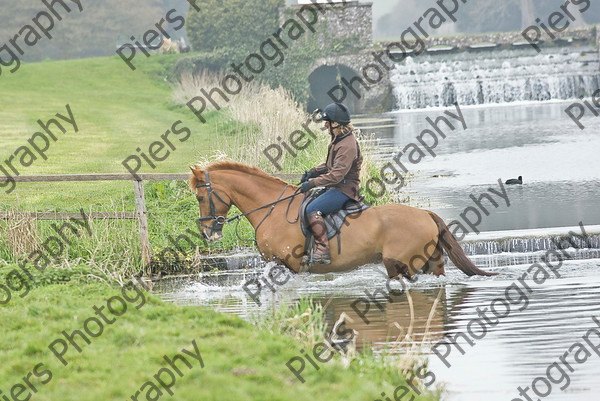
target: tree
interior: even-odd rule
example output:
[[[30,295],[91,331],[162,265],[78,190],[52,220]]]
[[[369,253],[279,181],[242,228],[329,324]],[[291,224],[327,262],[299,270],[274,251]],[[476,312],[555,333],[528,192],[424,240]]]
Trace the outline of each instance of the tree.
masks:
[[[187,34],[195,51],[209,51],[226,48],[252,48],[277,31],[279,15],[278,8],[285,4],[284,0],[207,0],[200,3],[200,12],[190,7],[187,20]]]

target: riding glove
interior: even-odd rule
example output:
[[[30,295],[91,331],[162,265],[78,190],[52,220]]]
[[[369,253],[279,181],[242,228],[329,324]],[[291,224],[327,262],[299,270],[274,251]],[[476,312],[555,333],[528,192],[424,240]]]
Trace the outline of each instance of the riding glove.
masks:
[[[313,187],[311,182],[307,181],[301,184],[303,185],[300,186],[300,190],[303,194],[304,193],[308,191]]]
[[[316,177],[316,173],[311,170],[307,170],[309,171],[305,171],[302,176],[300,182],[301,183],[307,182],[310,178],[312,178]]]

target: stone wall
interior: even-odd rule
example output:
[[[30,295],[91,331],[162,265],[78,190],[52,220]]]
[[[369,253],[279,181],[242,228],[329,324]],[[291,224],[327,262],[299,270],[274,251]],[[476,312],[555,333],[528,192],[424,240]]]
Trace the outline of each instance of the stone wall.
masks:
[[[346,41],[356,49],[363,49],[372,47],[373,43],[372,34],[372,3],[360,3],[357,1],[348,1],[345,3],[336,3],[330,4],[319,3],[318,6],[324,10],[324,14],[318,12],[318,22],[316,26],[317,33],[310,39],[320,44],[321,48],[325,48],[329,45]],[[312,4],[304,5],[298,4],[279,9],[280,19],[281,25],[294,14],[299,13],[302,7],[309,7],[316,10],[317,6]],[[303,11],[307,19],[312,17],[309,11]]]
[[[442,45],[454,46],[462,50],[464,50],[470,46],[483,43],[491,43],[498,44],[504,47],[508,47],[515,43],[527,42],[520,32],[501,32],[497,33],[478,34],[441,37],[430,37],[424,40],[427,48]],[[555,33],[556,39],[570,38],[574,38],[576,42],[587,41],[591,44],[597,43],[600,49],[600,38],[597,38],[596,30],[596,26],[584,27],[586,28],[570,29]],[[547,43],[554,42],[547,33],[542,30],[541,40]],[[393,42],[389,41],[387,42],[380,42],[377,44],[384,47]]]
[[[392,93],[392,86],[390,78],[390,73],[382,68],[381,79],[375,84],[364,81],[363,68],[374,63],[372,51],[366,50],[352,54],[326,56],[316,60],[310,70],[314,71],[323,66],[330,66],[343,65],[354,71],[350,74],[346,75],[341,75],[348,81],[354,81],[353,87],[357,89],[360,93],[360,97],[356,97],[354,93],[345,85],[343,85],[346,90],[347,97],[342,101],[350,107],[353,112],[380,112],[389,110],[393,107],[394,101]],[[359,78],[366,83],[367,89],[358,82],[354,78]],[[328,92],[332,87],[322,88],[323,93]],[[335,99],[328,99],[329,103]]]

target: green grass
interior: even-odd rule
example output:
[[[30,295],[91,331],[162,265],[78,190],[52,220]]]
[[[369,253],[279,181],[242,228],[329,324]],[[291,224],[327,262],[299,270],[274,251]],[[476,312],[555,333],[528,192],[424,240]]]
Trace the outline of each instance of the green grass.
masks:
[[[181,367],[184,377],[178,379],[173,389],[176,400],[295,400],[370,400],[378,398],[382,390],[391,395],[394,388],[404,382],[399,375],[357,361],[345,369],[338,359],[319,364],[319,370],[313,369],[307,361],[303,375],[305,383],[299,382],[284,364],[299,354],[301,345],[288,336],[270,333],[236,317],[217,313],[198,307],[183,307],[165,303],[146,293],[143,299],[132,291],[127,292],[133,302],[127,302],[127,311],[120,317],[114,316],[104,308],[107,317],[117,319],[113,324],[105,324],[103,333],[88,345],[78,338],[82,348],[81,354],[72,347],[64,354],[69,366],[63,366],[47,347],[65,331],[69,333],[82,328],[88,318],[96,315],[92,308],[106,306],[108,298],[122,295],[121,289],[87,278],[75,270],[70,274],[74,281],[66,281],[63,274],[49,270],[40,275],[50,284],[34,287],[25,298],[14,297],[7,305],[0,305],[0,326],[4,329],[0,341],[0,390],[7,394],[12,386],[23,382],[23,378],[39,363],[52,372],[52,379],[45,385],[38,379],[31,379],[39,392],[31,398],[39,401],[60,400],[68,401],[127,400],[161,368],[166,366],[162,355],[172,357],[183,350],[193,351],[192,341],[195,340],[204,362],[204,368],[190,358],[193,368]],[[437,400],[433,394],[418,400]]]
[[[30,167],[22,169],[21,174],[116,173],[128,173],[121,163],[125,158],[136,153],[137,146],[147,153],[150,144],[180,119],[193,133],[186,143],[176,142],[177,150],[172,152],[168,159],[157,164],[156,171],[146,164],[140,172],[186,172],[187,166],[219,147],[211,138],[215,123],[223,116],[213,112],[208,124],[203,124],[186,108],[171,101],[171,90],[167,82],[156,78],[165,74],[174,56],[155,56],[145,61],[137,71],[130,71],[119,58],[98,58],[25,64],[16,74],[0,77],[0,91],[3,101],[0,107],[0,119],[3,123],[0,129],[0,163],[5,160],[20,146],[27,145],[27,139],[39,129],[37,120],[47,121],[57,113],[66,114],[65,104],[70,104],[80,131],[74,134],[72,127],[66,134],[60,134],[47,153],[48,160],[39,159]],[[16,191],[9,195],[0,193],[0,205],[19,203],[24,207],[55,208],[61,205],[86,204],[103,205],[112,197],[119,197],[131,191],[131,183],[102,183],[75,184],[18,184]],[[62,197],[46,196],[49,191],[62,191]]]

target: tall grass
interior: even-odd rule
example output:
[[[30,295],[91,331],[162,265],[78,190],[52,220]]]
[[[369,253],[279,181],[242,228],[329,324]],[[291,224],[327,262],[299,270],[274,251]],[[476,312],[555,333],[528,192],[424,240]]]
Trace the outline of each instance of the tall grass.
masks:
[[[268,314],[263,315],[254,319],[254,324],[261,328],[273,333],[286,335],[291,337],[302,346],[306,348],[311,348],[316,344],[324,341],[326,335],[327,327],[324,314],[324,308],[322,304],[309,297],[307,298],[303,297],[297,302],[290,305],[282,305],[278,307],[273,307]]]
[[[42,267],[57,267],[68,268],[78,265],[86,265],[119,282],[130,276],[139,272],[141,268],[140,247],[137,232],[137,220],[129,220],[87,219],[90,231],[70,221],[38,221],[28,216],[17,215],[17,211],[11,211],[12,219],[5,222],[0,222],[0,259],[15,262],[27,262],[31,270]],[[99,211],[112,212],[122,210],[113,204]],[[76,231],[66,226],[61,230],[64,224],[70,224]],[[89,210],[83,212],[89,214]],[[58,232],[62,231],[62,237]]]
[[[284,172],[291,173],[300,173],[325,160],[329,135],[321,130],[321,125],[314,123],[295,100],[289,91],[281,87],[273,88],[256,80],[244,85],[242,91],[237,95],[231,96],[224,111],[231,119],[217,126],[214,136],[221,146],[221,152],[225,154],[232,160],[259,167],[270,173]],[[179,103],[184,103],[194,96],[202,96],[201,89],[209,90],[210,88],[219,87],[224,74],[202,71],[194,75],[184,74],[174,88],[174,100]],[[293,150],[294,154],[287,152],[281,142],[289,143],[289,136],[296,131],[305,131],[304,124],[317,138],[312,138],[308,132],[305,138],[311,143],[301,151]],[[282,167],[280,169],[266,157],[265,150],[270,146],[274,148],[279,146],[282,151],[276,162]],[[275,156],[276,152],[273,148],[270,154]],[[209,103],[209,110],[215,108]]]
[[[24,254],[32,252],[36,250],[39,238],[35,225],[35,221],[30,215],[18,215],[15,209],[11,209],[6,212],[8,218],[4,226],[0,225],[0,229],[1,237],[5,245],[5,249],[8,253],[7,257],[15,259]]]

